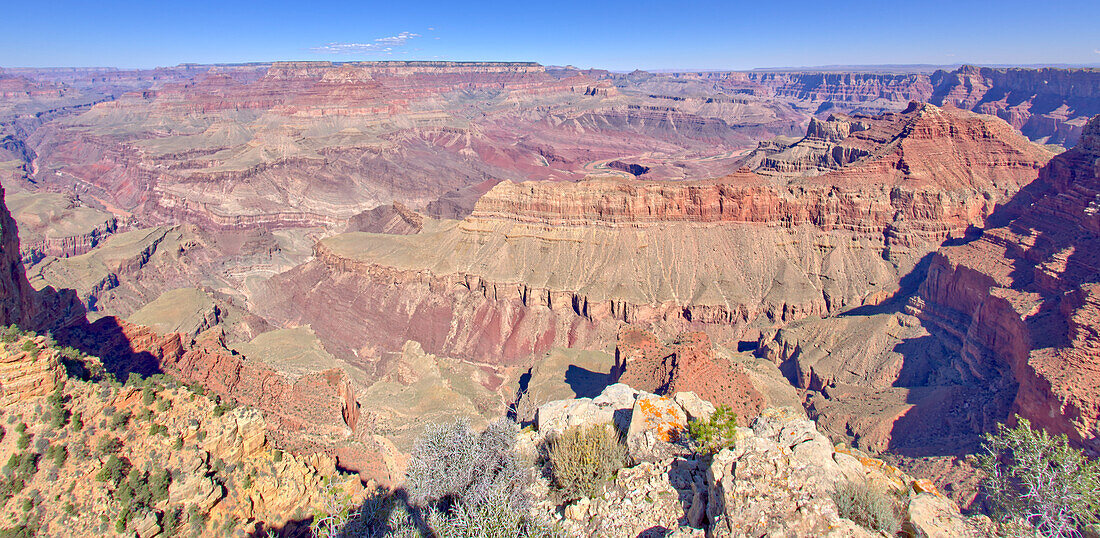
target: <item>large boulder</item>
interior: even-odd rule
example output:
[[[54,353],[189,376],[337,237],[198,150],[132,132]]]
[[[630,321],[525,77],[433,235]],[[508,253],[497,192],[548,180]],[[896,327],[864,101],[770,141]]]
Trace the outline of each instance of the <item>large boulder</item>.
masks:
[[[545,434],[559,433],[571,427],[595,424],[613,423],[622,431],[627,431],[631,422],[631,417],[638,391],[623,384],[612,384],[594,399],[584,398],[552,401],[540,406],[537,411],[536,422],[539,432]]]
[[[924,538],[977,538],[985,534],[972,523],[962,516],[954,502],[943,496],[932,493],[915,493],[910,496],[908,508],[910,531],[912,535]]]
[[[685,412],[689,420],[705,420],[710,418],[716,410],[714,405],[698,396],[695,392],[689,391],[685,392],[678,392],[673,395],[673,399]]]
[[[642,394],[635,400],[626,437],[627,447],[630,455],[636,461],[655,461],[687,453],[685,439],[687,424],[687,416],[681,407],[670,398],[649,394]]]
[[[833,483],[832,477],[818,467],[799,465],[790,449],[768,438],[753,436],[742,440],[732,449],[723,450],[714,456],[708,474],[708,482],[711,486],[707,509],[708,518],[711,522],[711,535],[715,537],[779,535],[786,536],[872,536],[872,534],[843,521],[828,494],[828,489]],[[839,529],[845,529],[845,533],[833,534]]]
[[[641,392],[621,383],[617,383],[607,386],[600,395],[593,399],[593,403],[598,407],[605,410],[611,410],[614,422],[617,428],[624,433],[628,431],[635,402]]]

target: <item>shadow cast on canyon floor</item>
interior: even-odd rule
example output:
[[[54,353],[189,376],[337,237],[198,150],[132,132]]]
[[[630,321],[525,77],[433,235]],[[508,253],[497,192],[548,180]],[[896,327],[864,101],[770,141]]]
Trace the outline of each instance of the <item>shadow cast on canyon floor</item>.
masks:
[[[994,430],[997,423],[1007,422],[1018,389],[1010,364],[1003,364],[1004,357],[991,357],[980,365],[968,364],[974,360],[962,356],[968,346],[961,338],[967,338],[967,327],[955,327],[953,331],[927,322],[922,324],[930,336],[902,341],[893,349],[903,357],[903,363],[895,387],[908,389],[904,402],[911,406],[892,425],[888,452],[908,457],[957,456],[973,453],[979,449],[983,434]],[[941,249],[966,245],[981,238],[988,230],[1012,225],[1029,207],[1052,191],[1051,185],[1043,176],[1049,170],[1045,167],[1036,174],[1038,178],[1022,188],[1006,202],[999,205],[987,219],[985,229],[969,228],[963,236],[943,241]],[[927,276],[933,253],[925,256],[912,272],[901,279],[905,299],[890,301],[882,311],[901,311],[909,300],[918,293]],[[1019,256],[1012,260],[1014,287],[1029,284],[1034,277],[1034,264]],[[1057,308],[1059,301],[1047,300],[1029,323],[1055,323],[1057,316],[1045,314]],[[1043,334],[1055,340],[1064,339],[1065,329],[1030,327],[1030,332]],[[875,309],[854,309],[844,315],[871,314]],[[968,321],[973,312],[958,312],[962,319]]]
[[[85,323],[60,329],[51,333],[60,345],[74,348],[85,354],[100,358],[106,371],[121,381],[126,381],[132,374],[144,377],[157,374],[163,374],[159,358],[147,351],[137,351],[114,316],[106,316],[91,323]]]

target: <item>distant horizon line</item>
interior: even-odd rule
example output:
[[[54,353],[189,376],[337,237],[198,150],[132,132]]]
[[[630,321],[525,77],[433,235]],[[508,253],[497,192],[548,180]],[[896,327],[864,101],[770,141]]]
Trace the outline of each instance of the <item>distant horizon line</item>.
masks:
[[[599,70],[619,74],[638,72],[666,74],[679,73],[766,72],[849,72],[854,71],[920,73],[938,70],[954,70],[967,66],[983,68],[1008,69],[1014,68],[1027,69],[1100,69],[1100,62],[1086,63],[1058,62],[1044,63],[975,63],[965,62],[946,64],[922,63],[854,64],[830,64],[810,66],[783,66],[743,68],[655,68],[611,69],[596,67],[577,67],[571,64],[564,65],[544,64],[534,61],[448,60],[354,60],[342,61],[320,60],[271,60],[267,61],[202,63],[198,62],[182,62],[175,65],[164,65],[152,67],[123,67],[99,65],[79,66],[0,66],[0,72],[85,70],[112,71],[150,71],[179,68],[270,66],[278,64],[356,65],[391,65],[428,66],[435,64],[475,64],[499,66],[510,65],[538,66],[550,69]]]

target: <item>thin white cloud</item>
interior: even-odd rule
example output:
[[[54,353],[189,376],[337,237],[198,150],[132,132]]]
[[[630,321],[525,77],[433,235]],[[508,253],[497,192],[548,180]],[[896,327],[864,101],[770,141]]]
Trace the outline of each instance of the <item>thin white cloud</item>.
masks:
[[[1094,49],[1093,53],[1100,54],[1100,49]]]
[[[314,52],[332,54],[356,54],[360,53],[393,54],[395,49],[405,46],[407,42],[420,36],[420,34],[409,32],[402,32],[396,35],[378,38],[370,42],[362,43],[333,42],[310,48]]]

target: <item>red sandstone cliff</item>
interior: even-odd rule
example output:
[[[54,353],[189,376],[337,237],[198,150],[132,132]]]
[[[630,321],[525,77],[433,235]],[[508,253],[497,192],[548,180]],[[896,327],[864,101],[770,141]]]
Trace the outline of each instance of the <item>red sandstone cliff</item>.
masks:
[[[1005,226],[985,231],[981,238],[965,245],[941,249],[934,257],[918,298],[909,307],[926,321],[955,337],[971,376],[992,381],[1018,383],[1014,411],[1055,433],[1065,433],[1077,442],[1100,450],[1100,337],[1095,328],[1100,315],[1100,149],[1100,116],[1089,121],[1077,146],[1052,160],[1023,195],[1026,199],[1019,216]]]

